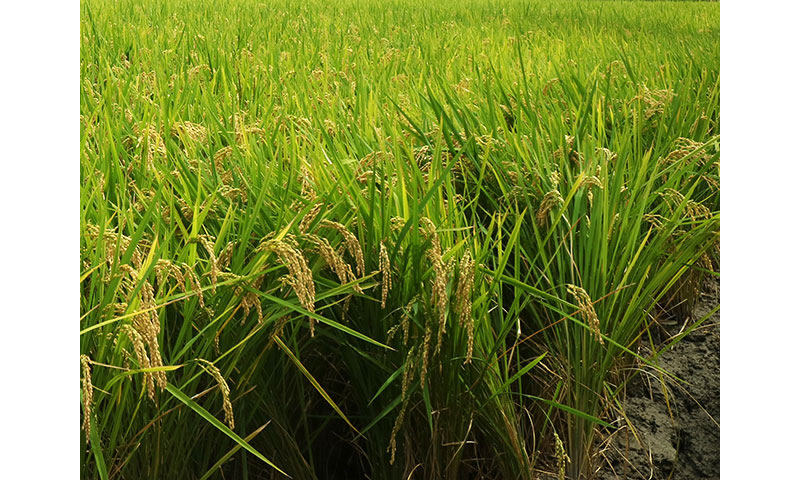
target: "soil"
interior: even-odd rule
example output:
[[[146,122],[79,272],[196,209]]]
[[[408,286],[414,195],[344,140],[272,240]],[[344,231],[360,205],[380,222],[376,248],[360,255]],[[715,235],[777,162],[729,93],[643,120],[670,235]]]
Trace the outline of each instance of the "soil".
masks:
[[[595,478],[599,480],[683,480],[720,479],[720,321],[718,311],[699,328],[684,338],[660,357],[659,364],[663,369],[688,382],[683,384],[667,379],[664,388],[658,374],[651,368],[635,377],[628,385],[622,401],[624,411],[633,429],[625,426],[601,442],[595,463],[598,468]],[[712,279],[706,283],[688,324],[677,319],[664,325],[666,337],[677,334],[692,322],[701,319],[719,304],[719,279]],[[621,418],[619,424],[627,425]]]

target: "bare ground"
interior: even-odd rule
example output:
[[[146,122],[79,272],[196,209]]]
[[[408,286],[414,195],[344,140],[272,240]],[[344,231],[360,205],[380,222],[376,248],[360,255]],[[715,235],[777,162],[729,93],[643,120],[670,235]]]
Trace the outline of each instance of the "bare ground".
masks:
[[[720,318],[718,311],[702,325],[661,356],[659,363],[662,368],[689,383],[682,384],[668,380],[664,383],[653,370],[637,375],[628,386],[623,399],[623,410],[633,428],[624,427],[602,441],[599,447],[602,452],[596,460],[598,469],[594,478],[601,480],[702,480],[719,479],[720,443]],[[706,281],[703,293],[693,312],[693,319],[701,319],[719,304],[719,279]],[[678,334],[685,322],[675,321],[665,326],[669,335]]]

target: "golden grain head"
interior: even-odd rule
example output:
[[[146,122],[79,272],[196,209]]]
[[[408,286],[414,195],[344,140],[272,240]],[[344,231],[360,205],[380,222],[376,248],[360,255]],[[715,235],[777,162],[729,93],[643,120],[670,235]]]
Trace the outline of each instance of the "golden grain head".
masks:
[[[261,242],[258,250],[271,252],[276,254],[283,265],[288,269],[289,273],[284,279],[285,283],[293,288],[302,307],[314,314],[315,309],[314,305],[316,296],[314,283],[312,273],[308,265],[306,260],[300,251],[289,243],[296,243],[290,238],[279,240],[271,238]],[[314,321],[313,317],[309,317],[310,327],[312,337],[314,334]]]
[[[325,131],[327,132],[329,136],[335,136],[338,130],[336,123],[329,119],[325,119],[324,122]]]
[[[444,335],[446,332],[446,318],[447,302],[448,298],[446,289],[450,270],[443,260],[443,254],[441,244],[437,235],[435,226],[429,218],[422,216],[420,220],[422,233],[431,241],[431,246],[426,252],[426,256],[431,263],[434,271],[434,275],[431,284],[431,301],[438,315],[439,325],[437,339],[436,353],[440,350]]]
[[[423,386],[427,377],[429,358],[430,345],[432,336],[432,329],[430,323],[432,322],[425,320],[425,327],[423,345],[421,355],[420,378],[420,384]]]
[[[645,108],[644,114],[644,118],[649,119],[659,113],[663,113],[666,105],[669,104],[676,95],[672,90],[667,89],[657,90],[650,89],[645,85],[640,86],[640,93],[631,99],[631,103],[638,100],[642,102]]]
[[[687,163],[696,158],[698,159],[700,164],[705,166],[712,157],[708,149],[703,147],[704,143],[695,141],[689,138],[681,137],[675,140],[675,148],[664,158],[660,162],[668,164],[679,162],[680,163]]]
[[[542,93],[544,96],[548,96],[549,94],[550,89],[556,84],[560,82],[560,78],[552,78],[547,82],[543,88]]]
[[[233,201],[240,201],[246,204],[248,199],[246,190],[229,186],[229,183],[232,179],[232,175],[229,171],[227,174],[222,176],[222,183],[217,190],[223,198]]]
[[[82,371],[81,383],[83,414],[83,428],[85,433],[87,445],[90,441],[91,425],[91,411],[93,403],[93,388],[91,375],[90,358],[86,355],[81,355],[80,360]]]
[[[259,127],[257,124],[246,124],[245,119],[245,113],[238,113],[233,115],[235,136],[236,143],[241,147],[245,146],[247,143],[249,138],[254,138],[258,140],[264,140],[266,137],[266,133],[264,129]]]
[[[459,268],[459,279],[456,292],[457,309],[459,313],[459,325],[467,328],[468,340],[467,353],[465,363],[471,363],[474,341],[474,320],[472,314],[472,293],[474,285],[475,267],[475,263],[469,252],[465,252],[461,260]]]
[[[414,304],[418,301],[419,297],[417,294],[403,309],[401,320],[401,324],[403,331],[403,344],[407,346],[410,332],[410,322],[412,311]]]
[[[312,173],[304,163],[300,168],[300,172],[298,175],[298,180],[301,185],[301,197],[302,197],[309,201],[314,201],[317,197],[317,190],[315,186],[314,177]]]
[[[600,344],[604,344],[600,329],[600,323],[591,298],[585,290],[579,286],[568,284],[567,287],[567,291],[572,295],[576,302],[579,309],[579,315],[590,327],[596,339]]]
[[[558,434],[554,431],[555,445],[555,455],[557,463],[558,475],[558,480],[564,480],[566,472],[566,464],[570,461],[563,444]]]
[[[142,337],[147,345],[150,352],[150,363],[152,367],[162,367],[163,363],[158,342],[158,336],[160,332],[160,321],[154,296],[152,286],[149,281],[145,280],[140,291],[140,312],[133,317],[132,324]],[[166,387],[167,379],[164,371],[157,371],[153,373],[156,385],[162,390]]]
[[[337,251],[333,249],[328,240],[325,238],[314,235],[307,235],[306,238],[316,246],[315,250],[318,252],[325,262],[329,269],[335,273],[339,279],[340,283],[345,284],[356,280],[356,279],[349,264],[345,263]],[[354,284],[354,290],[358,293],[364,293],[358,284]]]
[[[187,203],[184,199],[180,197],[176,197],[175,199],[177,203],[182,214],[187,221],[192,221],[194,214],[194,208]]]
[[[217,383],[223,398],[223,407],[226,423],[230,429],[234,429],[234,419],[232,405],[230,399],[230,390],[228,385],[218,368],[212,363],[203,359],[198,359],[205,371],[211,375]]]
[[[209,254],[209,260],[211,268],[209,273],[211,278],[212,288],[212,294],[215,294],[217,285],[218,275],[220,271],[217,257],[214,250],[215,238],[208,235],[199,235],[198,239]]]
[[[200,64],[202,65],[197,65],[191,68],[187,71],[188,78],[190,82],[199,76],[204,72],[211,72],[211,68],[206,64]]]
[[[166,160],[166,145],[158,129],[155,125],[148,123],[141,123],[134,126],[134,132],[137,136],[135,149],[138,151],[133,158],[137,159],[141,158],[139,152],[141,148],[146,151],[146,167],[150,169],[154,168],[154,160]],[[131,172],[135,162],[131,162],[128,170]]]
[[[316,218],[320,212],[322,208],[322,203],[316,203],[311,209],[303,218],[299,224],[298,228],[301,233],[305,233],[309,230],[310,225]]]
[[[392,231],[397,231],[402,230],[406,223],[405,219],[401,217],[392,217],[390,220],[390,227]]]
[[[154,268],[158,284],[160,288],[166,285],[169,278],[175,278],[179,283],[183,283],[183,275],[179,267],[171,261],[167,259],[158,259]]]
[[[589,202],[590,207],[593,206],[594,193],[592,189],[596,187],[602,190],[603,186],[602,182],[599,177],[600,173],[600,167],[598,164],[596,172],[596,175],[583,177],[581,182],[581,186],[587,188],[587,198]]]
[[[394,464],[396,453],[396,437],[403,422],[407,407],[408,402],[406,401],[402,403],[401,409],[395,421],[390,437],[390,443],[387,452],[390,452],[390,465]]]
[[[415,347],[412,346],[409,350],[406,357],[406,362],[404,368],[402,385],[401,398],[406,399],[409,386],[413,380],[415,375]]]
[[[609,228],[607,235],[607,241],[610,242],[612,237],[612,235],[615,230],[616,225],[620,218],[619,213],[616,213],[612,219]]]
[[[414,377],[415,367],[415,350],[413,346],[408,352],[404,367],[401,398],[403,399],[401,409],[395,421],[390,437],[390,443],[387,452],[390,452],[390,464],[394,463],[396,451],[396,437],[403,422],[408,403],[408,396],[407,398],[408,389]]]
[[[386,342],[387,344],[391,342],[391,341],[394,337],[400,330],[401,326],[400,324],[397,324],[393,326],[387,331],[387,335]]]
[[[688,200],[686,206],[686,212],[689,217],[694,221],[698,219],[708,219],[712,217],[711,211],[704,205],[692,200]]]
[[[543,197],[536,215],[536,221],[539,226],[543,226],[547,220],[549,212],[555,207],[560,207],[564,201],[559,191],[557,190],[552,190]]]
[[[105,260],[108,266],[113,265],[130,247],[132,242],[131,238],[121,233],[116,232],[114,228],[101,231],[100,227],[89,222],[86,227],[86,238],[92,241],[96,241],[102,236],[102,243],[105,249]],[[141,268],[144,258],[140,245],[138,244],[134,246],[130,263],[135,269]]]
[[[275,325],[272,334],[270,335],[270,339],[268,343],[268,349],[273,344],[276,337],[280,338],[283,332],[285,325],[289,322],[290,317],[286,316],[281,316],[275,321]]]
[[[581,184],[582,187],[586,187],[590,189],[594,187],[601,189],[603,189],[603,185],[602,182],[598,176],[594,175],[595,176],[585,176],[582,181]]]
[[[134,350],[139,368],[145,369],[153,367],[151,363],[145,348],[144,340],[141,334],[134,328],[130,325],[126,324],[121,327],[120,333],[124,333],[129,339],[134,346]],[[144,372],[144,381],[148,396],[151,400],[155,401],[155,389],[154,376],[153,372]]]
[[[171,128],[171,134],[182,139],[187,139],[199,143],[205,143],[208,137],[207,129],[202,125],[186,121],[174,123]]]
[[[672,207],[676,206],[680,204],[684,201],[685,197],[682,193],[672,188],[665,188],[664,191],[658,193],[659,197],[660,196]]]
[[[235,291],[236,297],[241,296],[240,305],[243,309],[244,313],[241,324],[243,324],[249,315],[251,308],[256,308],[258,324],[262,324],[263,320],[263,313],[260,296],[252,291],[248,290],[245,293],[241,287],[237,287]],[[250,287],[254,290],[259,291],[264,278],[263,274],[252,281]]]
[[[234,151],[233,146],[228,146],[224,147],[215,152],[213,159],[215,172],[219,177],[222,184],[232,188],[233,178],[233,173],[232,169],[236,169],[236,166],[226,166],[226,162],[232,157]]]
[[[381,161],[391,161],[394,159],[394,155],[391,152],[375,151],[368,154],[362,158],[359,162],[359,171],[371,170]]]
[[[365,170],[355,177],[356,181],[363,184],[370,182],[374,182],[376,177],[375,178],[376,173],[372,170]]]
[[[356,262],[356,271],[361,278],[365,275],[365,266],[362,247],[357,237],[344,226],[343,224],[325,219],[321,221],[320,225],[323,227],[335,229],[341,234],[344,240],[347,250],[350,255]]]
[[[192,267],[185,263],[182,264],[184,271],[183,277],[184,283],[184,293],[187,294],[190,292],[197,294],[199,304],[201,308],[205,307],[204,297],[201,285],[198,277]]]
[[[120,316],[124,315],[128,308],[129,304],[125,302],[119,302],[111,305],[112,310],[113,308],[114,315],[119,316]]]
[[[382,276],[382,285],[381,308],[385,308],[389,291],[392,286],[391,268],[387,249],[382,241],[380,244],[379,262],[379,266]]]
[[[227,146],[220,149],[215,153],[213,158],[215,166],[218,171],[224,171],[224,166],[223,162],[231,156],[233,152],[233,146]]]
[[[713,271],[714,269],[713,263],[709,254],[705,253],[699,258],[698,263],[701,267],[707,269],[705,270]]]
[[[584,164],[584,157],[583,153],[573,150],[571,150],[569,156],[569,160],[574,163],[580,165]]]
[[[233,250],[236,244],[236,241],[231,241],[223,248],[218,258],[218,264],[221,269],[224,269],[229,267],[233,254]]]
[[[605,162],[612,162],[612,163],[616,161],[618,156],[616,153],[604,147],[598,147],[595,151],[597,152],[595,153],[603,154]]]

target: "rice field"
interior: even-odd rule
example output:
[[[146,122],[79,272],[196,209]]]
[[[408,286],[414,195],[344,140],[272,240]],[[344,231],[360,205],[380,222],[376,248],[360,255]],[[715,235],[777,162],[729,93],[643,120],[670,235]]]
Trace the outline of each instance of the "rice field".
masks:
[[[335,2],[222,1],[82,0],[80,51],[80,289],[81,474],[83,478],[508,479],[590,479],[602,461],[596,444],[625,424],[619,396],[633,375],[649,370],[664,384],[684,381],[658,366],[659,353],[708,320],[689,316],[704,280],[718,276],[720,217],[720,4],[703,2],[342,0]],[[676,318],[688,328],[665,345],[654,339],[661,322]]]

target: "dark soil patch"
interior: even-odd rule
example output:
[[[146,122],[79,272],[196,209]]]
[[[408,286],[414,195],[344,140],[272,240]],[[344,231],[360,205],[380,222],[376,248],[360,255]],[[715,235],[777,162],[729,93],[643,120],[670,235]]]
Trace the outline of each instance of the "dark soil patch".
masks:
[[[720,324],[718,311],[698,329],[687,336],[660,357],[659,363],[665,370],[689,383],[684,385],[667,379],[664,388],[658,375],[651,369],[635,377],[628,386],[622,402],[626,415],[636,432],[627,427],[622,428],[599,445],[596,478],[600,480],[687,480],[720,479]],[[702,318],[719,304],[719,280],[706,281],[703,294],[694,309],[692,321]],[[684,326],[683,322],[676,321],[664,326],[670,336],[678,334]]]

